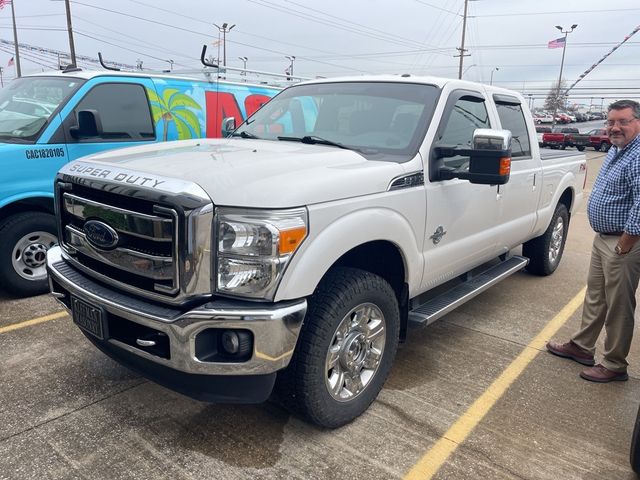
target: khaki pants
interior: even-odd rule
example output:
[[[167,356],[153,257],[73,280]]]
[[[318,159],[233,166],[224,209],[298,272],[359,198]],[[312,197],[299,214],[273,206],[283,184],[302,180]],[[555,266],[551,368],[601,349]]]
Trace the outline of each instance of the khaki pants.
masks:
[[[593,244],[587,287],[583,310],[581,327],[572,339],[574,343],[593,354],[595,353],[595,344],[604,325],[605,333],[603,358],[600,363],[607,369],[618,372],[625,372],[628,364],[626,360],[631,344],[634,327],[634,313],[636,305],[635,294],[640,277],[640,242],[636,243],[630,252],[624,255],[617,255],[614,250],[620,236],[596,234]]]

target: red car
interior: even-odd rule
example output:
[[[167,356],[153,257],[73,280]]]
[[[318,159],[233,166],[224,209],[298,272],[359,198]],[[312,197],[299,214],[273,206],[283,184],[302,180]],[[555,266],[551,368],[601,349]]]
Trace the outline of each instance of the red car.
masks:
[[[597,151],[601,151],[606,152],[611,147],[611,143],[606,130],[607,129],[602,128],[598,129],[594,129],[586,133],[589,135],[589,146],[594,148]]]

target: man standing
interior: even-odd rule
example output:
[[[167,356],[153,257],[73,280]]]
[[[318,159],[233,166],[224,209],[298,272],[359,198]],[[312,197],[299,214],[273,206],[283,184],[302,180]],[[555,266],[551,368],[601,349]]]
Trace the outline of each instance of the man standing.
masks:
[[[549,341],[546,346],[550,353],[570,359],[587,366],[579,375],[584,379],[597,382],[624,381],[628,379],[626,358],[630,348],[634,328],[635,294],[640,277],[640,176],[640,103],[630,100],[621,100],[611,104],[608,109],[607,130],[612,145],[598,175],[588,202],[588,216],[591,227],[597,232],[593,244],[581,325],[577,333],[566,343]],[[595,343],[603,327],[605,331],[604,348],[602,362],[594,366]]]

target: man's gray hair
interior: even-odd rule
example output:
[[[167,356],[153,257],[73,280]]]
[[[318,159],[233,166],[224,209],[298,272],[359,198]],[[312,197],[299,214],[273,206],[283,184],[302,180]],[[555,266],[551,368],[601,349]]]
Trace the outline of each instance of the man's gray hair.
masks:
[[[640,105],[637,101],[624,99],[626,100],[621,100],[611,103],[608,107],[608,111],[615,110],[619,110],[627,108],[631,108],[633,112],[633,116],[637,119],[640,119]]]

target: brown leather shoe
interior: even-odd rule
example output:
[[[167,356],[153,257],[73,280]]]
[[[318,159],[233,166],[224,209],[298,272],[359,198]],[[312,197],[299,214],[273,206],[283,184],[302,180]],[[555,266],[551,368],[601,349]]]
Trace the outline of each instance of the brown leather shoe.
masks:
[[[628,374],[625,372],[616,372],[608,369],[600,364],[595,365],[595,366],[585,369],[580,373],[580,377],[588,381],[604,383],[615,381],[628,381]]]
[[[549,341],[546,345],[547,350],[551,353],[558,356],[571,359],[581,364],[591,366],[595,364],[594,356],[577,345],[572,341],[561,343],[554,341]]]

